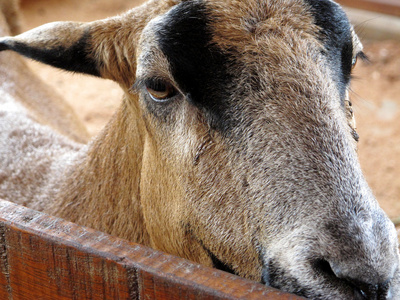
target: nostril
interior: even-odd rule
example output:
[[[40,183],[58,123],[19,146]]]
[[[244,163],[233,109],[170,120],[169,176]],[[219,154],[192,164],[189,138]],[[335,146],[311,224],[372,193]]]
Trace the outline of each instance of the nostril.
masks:
[[[330,266],[332,270],[336,277],[341,279],[345,279],[346,277],[343,272],[339,265],[331,263],[330,262]]]
[[[361,281],[360,279],[354,276],[350,276],[339,266],[335,264],[329,262],[323,259],[318,260],[314,261],[313,266],[315,271],[324,276],[328,276],[337,280],[349,287],[353,290],[357,299],[386,299],[390,299],[389,293],[390,287],[389,281],[383,284],[372,284]]]
[[[365,284],[361,282],[356,279],[352,278],[346,274],[340,266],[336,264],[327,262],[329,265],[335,277],[341,280],[351,287],[356,293],[364,299],[377,299],[377,295],[376,294],[377,288],[374,286],[369,284]]]
[[[315,261],[313,265],[316,272],[321,273],[324,275],[332,276],[334,277],[338,277],[333,270],[330,263],[327,261],[323,259],[319,259]]]

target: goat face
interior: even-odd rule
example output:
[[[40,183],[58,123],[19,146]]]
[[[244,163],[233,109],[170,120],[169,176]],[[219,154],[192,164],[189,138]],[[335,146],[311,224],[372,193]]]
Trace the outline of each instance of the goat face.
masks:
[[[97,75],[116,80],[126,92],[125,99],[135,117],[141,120],[144,141],[140,183],[140,196],[145,225],[153,247],[243,276],[284,290],[315,299],[389,299],[397,296],[398,276],[398,247],[395,229],[374,198],[361,172],[356,153],[356,135],[347,98],[351,70],[355,60],[362,52],[361,46],[342,10],[331,0],[291,0],[283,1],[190,0],[186,1],[153,1],[123,16],[89,24],[57,23],[14,38],[1,40],[1,49],[11,49],[62,68]]]

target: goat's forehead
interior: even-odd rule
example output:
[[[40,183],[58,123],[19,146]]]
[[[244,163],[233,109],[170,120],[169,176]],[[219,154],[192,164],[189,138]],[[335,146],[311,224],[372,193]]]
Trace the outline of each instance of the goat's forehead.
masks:
[[[348,36],[352,37],[351,27],[344,12],[338,4],[331,0],[289,0],[285,1],[275,0],[183,0],[173,6],[171,11],[165,16],[166,22],[170,22],[172,18],[176,19],[179,18],[183,22],[172,22],[176,25],[189,25],[194,32],[198,29],[195,27],[196,21],[207,24],[208,33],[211,32],[215,35],[231,37],[234,42],[243,39],[255,38],[251,33],[258,29],[262,29],[262,25],[267,24],[269,31],[274,25],[276,28],[287,27],[293,29],[298,29],[313,34],[317,31],[324,34],[325,43],[329,39],[336,39]],[[174,29],[178,32],[183,29],[178,27]]]
[[[281,44],[290,43],[289,39],[294,36],[310,41],[317,41],[335,55],[341,54],[345,45],[351,57],[355,52],[354,45],[358,40],[345,14],[338,4],[330,0],[290,0],[284,1],[268,0],[185,0],[176,5],[166,14],[157,20],[156,32],[154,38],[159,43],[159,47],[171,62],[174,70],[174,61],[186,68],[185,62],[195,63],[197,56],[199,64],[210,63],[205,59],[209,52],[222,51],[226,54],[234,51],[243,54],[243,49],[251,50],[255,53],[263,51],[259,40],[267,44],[270,39],[281,39]],[[191,75],[199,75],[198,71]],[[292,35],[288,37],[281,33]]]
[[[151,39],[161,51],[168,61],[172,77],[181,89],[196,103],[209,107],[218,116],[224,109],[224,101],[228,98],[227,91],[232,90],[233,77],[240,73],[240,68],[249,66],[245,60],[246,56],[245,51],[251,58],[258,53],[267,58],[269,43],[273,38],[275,47],[274,54],[280,56],[285,56],[285,52],[279,48],[292,50],[284,44],[292,44],[288,39],[293,38],[314,44],[316,48],[324,46],[336,56],[332,60],[332,69],[341,64],[343,44],[347,43],[353,52],[353,40],[351,28],[346,16],[337,4],[329,0],[290,0],[284,1],[268,0],[186,0],[172,7],[169,11],[152,22]],[[335,76],[340,77],[340,70],[334,70]],[[287,53],[296,57],[299,53]],[[335,82],[342,82],[341,78],[336,78]],[[307,47],[303,47],[304,52],[308,51]]]

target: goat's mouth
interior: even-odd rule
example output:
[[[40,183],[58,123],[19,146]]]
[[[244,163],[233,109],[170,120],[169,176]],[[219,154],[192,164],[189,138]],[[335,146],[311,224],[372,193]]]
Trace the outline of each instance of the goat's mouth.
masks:
[[[212,262],[213,267],[219,270],[239,276],[240,275],[236,273],[229,264],[225,263],[221,260],[211,251],[205,246],[204,241],[203,243],[200,239],[196,239],[200,242],[200,244],[210,258]]]
[[[214,268],[230,273],[236,275],[238,275],[229,265],[223,262],[216,257],[212,252],[207,250],[208,252],[208,254],[212,261],[213,265]]]
[[[329,262],[324,259],[317,259],[312,262],[312,265],[313,269],[318,275],[328,279],[329,282],[332,282],[332,285],[344,286],[346,288],[350,290],[354,293],[354,299],[369,299],[366,293],[355,285],[350,282],[349,281],[338,278],[334,271],[333,270]]]
[[[373,299],[391,299],[390,292],[390,283],[388,282],[379,285],[365,284],[355,280],[351,280],[344,278],[340,278],[334,271],[331,265],[327,260],[321,259],[315,259],[309,262],[308,267],[304,267],[305,273],[301,281],[296,277],[288,275],[290,273],[279,267],[279,264],[272,260],[267,264],[264,265],[262,273],[262,282],[263,284],[305,297],[315,299],[330,299],[333,297],[338,297],[341,299],[352,299],[356,300]],[[305,278],[309,278],[308,282]],[[306,280],[307,284],[303,284]]]
[[[313,269],[317,272],[319,272],[326,277],[332,282],[345,287],[354,293],[354,299],[390,299],[390,284],[391,280],[378,284],[366,283],[356,279],[347,278],[338,272],[333,266],[327,261],[323,259],[319,259],[314,261],[313,265]]]

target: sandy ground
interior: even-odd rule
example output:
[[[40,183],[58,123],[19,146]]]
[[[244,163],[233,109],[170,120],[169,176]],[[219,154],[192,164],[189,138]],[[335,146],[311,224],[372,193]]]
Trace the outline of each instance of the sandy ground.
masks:
[[[386,41],[382,42],[364,41],[365,51],[370,58],[371,63],[367,64],[360,62],[355,71],[355,79],[352,86],[352,98],[355,108],[359,133],[361,137],[359,145],[359,155],[363,169],[369,183],[381,205],[391,218],[400,216],[400,41]],[[64,95],[87,126],[89,131],[93,135],[98,133],[113,113],[118,105],[122,94],[118,86],[112,82],[81,75],[74,75],[32,62],[31,67],[47,82]],[[26,29],[32,28],[47,22],[64,20],[89,21],[114,15],[140,4],[141,0],[65,0],[61,1],[51,0],[22,0],[22,6]]]

